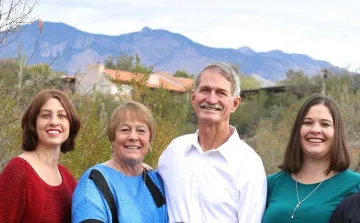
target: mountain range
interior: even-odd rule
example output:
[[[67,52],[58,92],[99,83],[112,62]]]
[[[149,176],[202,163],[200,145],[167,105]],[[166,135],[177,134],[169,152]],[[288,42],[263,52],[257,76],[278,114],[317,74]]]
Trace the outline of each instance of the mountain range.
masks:
[[[110,55],[116,57],[123,53],[139,55],[143,64],[148,65],[155,65],[155,71],[166,71],[172,73],[180,69],[196,75],[206,64],[215,61],[224,61],[238,66],[241,72],[247,75],[256,75],[267,80],[274,81],[284,79],[286,73],[289,69],[300,70],[309,75],[317,73],[322,69],[335,67],[326,61],[316,60],[306,55],[285,53],[280,50],[274,50],[267,52],[256,52],[247,46],[235,49],[210,47],[197,43],[182,35],[164,30],[144,27],[141,31],[115,36],[87,33],[63,23],[43,22],[41,34],[39,31],[38,22],[23,26],[15,41],[7,46],[0,49],[0,58],[17,57],[20,45],[22,51],[27,57],[30,64],[41,63],[49,63],[54,70],[63,71],[72,76],[78,70],[82,70],[86,65],[101,62]]]

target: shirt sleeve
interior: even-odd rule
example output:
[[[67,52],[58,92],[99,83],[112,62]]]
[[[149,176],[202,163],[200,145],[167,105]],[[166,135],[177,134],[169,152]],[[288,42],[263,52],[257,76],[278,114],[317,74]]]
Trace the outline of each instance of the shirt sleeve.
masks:
[[[106,201],[101,193],[98,189],[95,184],[89,177],[90,170],[88,170],[79,180],[74,192],[72,200],[72,223],[78,223],[87,220],[96,220],[100,222],[112,222],[111,215]]]
[[[247,171],[239,175],[237,180],[238,182],[240,194],[240,203],[239,207],[238,214],[239,223],[261,223],[265,208],[267,195],[267,181],[265,171],[261,160],[259,157],[258,161],[252,161],[251,164],[249,162],[246,166]]]
[[[9,163],[1,173],[0,176],[0,222],[21,222],[22,217],[24,213],[26,206],[26,198],[28,182],[28,178],[26,172],[26,167],[19,166],[16,162],[10,161]]]

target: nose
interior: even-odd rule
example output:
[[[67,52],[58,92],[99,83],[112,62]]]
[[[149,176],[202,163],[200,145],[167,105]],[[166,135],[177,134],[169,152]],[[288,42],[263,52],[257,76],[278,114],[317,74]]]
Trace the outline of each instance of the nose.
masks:
[[[59,117],[58,119],[57,115],[53,115],[51,116],[50,125],[53,126],[58,126],[59,124]]]
[[[319,134],[321,131],[321,129],[319,125],[318,124],[314,124],[311,130],[309,131],[313,134]]]
[[[208,96],[206,101],[210,104],[216,104],[218,99],[217,100],[217,96],[214,90],[212,90]]]
[[[133,129],[132,131],[131,129],[129,136],[129,140],[134,141],[138,140],[138,135],[135,129]]]

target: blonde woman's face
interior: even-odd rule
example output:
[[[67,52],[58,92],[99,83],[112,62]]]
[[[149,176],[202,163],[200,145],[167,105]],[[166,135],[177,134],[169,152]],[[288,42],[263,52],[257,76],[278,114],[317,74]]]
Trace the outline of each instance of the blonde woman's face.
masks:
[[[135,121],[133,122],[126,122],[120,125],[116,128],[115,135],[112,145],[114,150],[114,155],[119,162],[123,162],[129,164],[140,164],[143,162],[145,155],[149,152],[150,144],[150,132],[148,127],[146,123]]]

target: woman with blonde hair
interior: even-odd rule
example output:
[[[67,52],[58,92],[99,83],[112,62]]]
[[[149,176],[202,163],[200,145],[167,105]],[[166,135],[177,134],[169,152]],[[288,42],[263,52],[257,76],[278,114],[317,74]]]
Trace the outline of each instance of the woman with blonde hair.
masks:
[[[163,183],[159,174],[155,171],[148,171],[143,168],[142,163],[146,154],[152,149],[150,144],[154,137],[155,131],[155,121],[150,111],[143,105],[137,102],[129,101],[117,107],[112,114],[108,126],[108,138],[111,143],[112,153],[111,159],[101,164],[97,164],[86,171],[80,179],[73,196],[72,219],[73,223],[86,222],[149,222],[153,223],[168,222],[167,207],[165,201]]]

